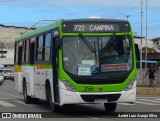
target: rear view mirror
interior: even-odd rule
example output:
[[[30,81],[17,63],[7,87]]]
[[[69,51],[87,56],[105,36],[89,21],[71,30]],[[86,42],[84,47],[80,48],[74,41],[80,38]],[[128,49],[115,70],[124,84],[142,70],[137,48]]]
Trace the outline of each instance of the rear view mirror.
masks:
[[[135,46],[136,59],[138,61],[140,61],[140,53],[138,44],[134,44]]]

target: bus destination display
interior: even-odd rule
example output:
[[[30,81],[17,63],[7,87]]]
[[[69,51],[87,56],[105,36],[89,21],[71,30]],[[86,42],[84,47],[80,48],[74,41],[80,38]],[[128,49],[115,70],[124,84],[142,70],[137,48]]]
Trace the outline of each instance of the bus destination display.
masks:
[[[120,23],[121,24],[115,23],[64,23],[62,24],[63,32],[120,32],[118,31],[125,32],[130,32],[130,29],[128,24]]]

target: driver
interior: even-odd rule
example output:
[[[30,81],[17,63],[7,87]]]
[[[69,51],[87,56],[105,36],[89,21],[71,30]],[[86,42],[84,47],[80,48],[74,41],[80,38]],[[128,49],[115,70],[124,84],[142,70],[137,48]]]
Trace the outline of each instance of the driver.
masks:
[[[105,56],[118,55],[117,51],[115,49],[114,44],[111,44],[108,48],[104,53],[104,57]]]

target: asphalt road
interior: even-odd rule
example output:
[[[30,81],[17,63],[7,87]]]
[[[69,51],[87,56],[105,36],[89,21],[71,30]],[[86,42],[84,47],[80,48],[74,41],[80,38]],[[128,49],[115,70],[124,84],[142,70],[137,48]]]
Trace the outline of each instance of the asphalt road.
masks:
[[[12,112],[12,116],[14,112],[18,112],[18,114],[22,114],[23,116],[33,114],[30,112],[34,112],[42,115],[36,115],[44,117],[42,119],[38,119],[39,121],[41,120],[43,121],[48,120],[46,121],[53,120],[53,119],[57,121],[62,120],[68,121],[75,120],[85,120],[89,121],[90,120],[115,121],[122,121],[131,120],[135,121],[135,118],[131,118],[140,114],[146,118],[144,119],[149,121],[152,120],[159,121],[160,118],[147,118],[148,117],[146,116],[154,117],[158,116],[160,117],[160,97],[158,96],[141,95],[137,95],[137,100],[135,104],[128,104],[124,103],[122,104],[118,104],[116,111],[114,114],[106,114],[104,108],[103,104],[97,104],[87,105],[89,104],[81,105],[70,105],[64,106],[62,112],[60,113],[51,113],[49,105],[44,101],[42,101],[38,104],[25,104],[23,100],[23,95],[19,94],[15,89],[14,86],[14,82],[9,80],[6,80],[3,85],[0,86],[0,107],[1,117],[3,111],[3,113]],[[31,121],[35,119],[22,119],[25,120],[29,120]],[[142,120],[142,118],[136,118],[136,120]],[[12,120],[18,120],[15,116],[16,119],[9,119]],[[3,119],[1,118],[0,120],[6,120],[8,119]],[[51,118],[44,118],[45,116]],[[44,112],[46,113],[41,113]],[[126,115],[121,115],[124,114]],[[125,116],[127,117],[122,117]],[[158,111],[158,115],[157,114]]]

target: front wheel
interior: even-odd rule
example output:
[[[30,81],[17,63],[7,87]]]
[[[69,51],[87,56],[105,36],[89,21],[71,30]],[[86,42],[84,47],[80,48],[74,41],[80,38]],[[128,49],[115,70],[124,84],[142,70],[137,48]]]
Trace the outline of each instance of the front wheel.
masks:
[[[52,112],[56,113],[61,111],[61,106],[54,104],[52,100],[52,96],[50,88],[46,90],[48,91],[48,96],[50,107]]]
[[[106,112],[113,113],[111,112],[115,112],[117,105],[117,103],[104,103],[104,105]]]

